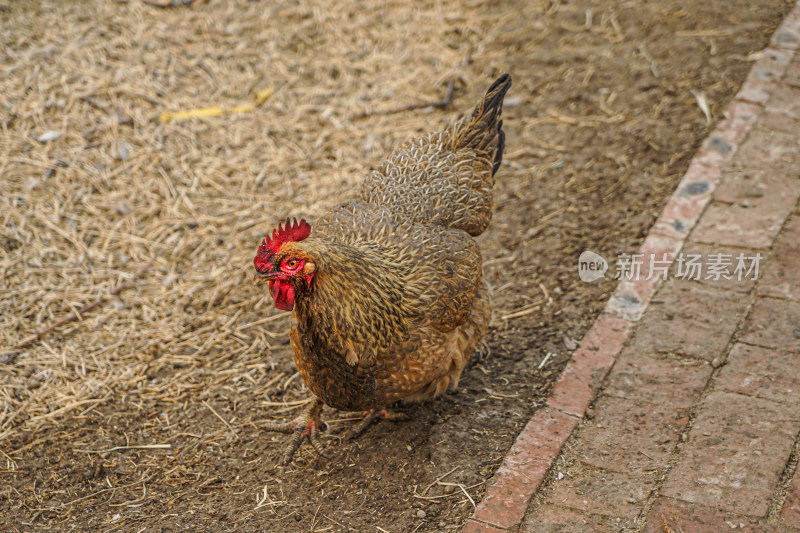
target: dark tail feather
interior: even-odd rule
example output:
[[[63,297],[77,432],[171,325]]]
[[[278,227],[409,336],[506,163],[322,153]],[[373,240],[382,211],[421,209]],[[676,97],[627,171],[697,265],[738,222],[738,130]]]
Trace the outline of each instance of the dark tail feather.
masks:
[[[499,77],[489,88],[482,103],[474,110],[473,115],[482,115],[494,110],[498,116],[502,109],[502,104],[506,93],[511,86],[512,81],[510,75],[507,73]]]
[[[477,151],[489,152],[493,159],[493,174],[497,171],[501,163],[505,141],[501,117],[504,97],[511,85],[511,78],[509,74],[502,74],[489,88],[482,101],[458,124],[454,142],[454,149],[471,149]]]

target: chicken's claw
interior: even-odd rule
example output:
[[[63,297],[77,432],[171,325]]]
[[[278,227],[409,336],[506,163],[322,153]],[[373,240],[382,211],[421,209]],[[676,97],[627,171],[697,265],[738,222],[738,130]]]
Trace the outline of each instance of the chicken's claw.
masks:
[[[358,438],[373,422],[379,418],[381,418],[392,421],[398,421],[407,420],[408,416],[404,413],[391,411],[386,409],[371,409],[364,414],[364,418],[356,427],[350,436],[351,440]]]
[[[295,420],[285,423],[268,423],[263,426],[266,430],[293,434],[285,449],[281,463],[284,467],[291,462],[294,455],[304,440],[308,440],[315,452],[324,457],[328,457],[318,435],[318,431],[326,431],[328,427],[327,423],[321,421],[320,416],[323,409],[323,402],[316,398]]]

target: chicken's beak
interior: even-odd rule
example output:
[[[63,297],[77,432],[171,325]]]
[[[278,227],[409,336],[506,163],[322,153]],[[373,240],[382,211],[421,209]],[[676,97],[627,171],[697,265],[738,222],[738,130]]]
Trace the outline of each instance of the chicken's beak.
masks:
[[[265,273],[256,273],[253,279],[254,285],[261,285],[267,282],[276,278],[278,272],[269,272]]]

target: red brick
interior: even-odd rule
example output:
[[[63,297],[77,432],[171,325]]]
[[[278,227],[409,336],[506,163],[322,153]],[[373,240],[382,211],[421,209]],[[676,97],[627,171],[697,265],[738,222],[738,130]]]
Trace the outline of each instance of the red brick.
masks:
[[[557,456],[566,440],[578,422],[577,418],[562,413],[545,407],[537,411],[519,435],[506,457],[503,465],[518,472],[527,473],[525,469],[529,464],[536,465],[546,461],[549,469],[551,460]]]
[[[651,270],[654,261],[663,262],[668,270],[670,262],[675,258],[683,243],[682,240],[651,232],[645,240],[638,254],[637,262],[641,263],[638,271],[626,273],[625,279],[620,281],[615,292],[607,303],[606,310],[609,314],[632,321],[638,320],[646,309],[656,289],[664,279],[659,270]]]
[[[655,470],[666,467],[670,456],[678,441],[679,435],[688,421],[688,410],[681,412],[672,406],[648,404],[622,398],[607,396],[601,396],[595,404],[593,418],[589,420],[577,431],[577,447],[573,450],[584,463],[615,472],[646,475]]]
[[[720,179],[720,170],[718,166],[705,166],[693,160],[675,191],[652,228],[651,232],[662,234],[676,239],[683,240],[693,228],[711,197],[712,191]]]
[[[796,6],[784,20],[781,25],[772,37],[771,42],[771,46],[793,50],[797,50],[800,46],[800,11]]]
[[[786,70],[792,55],[791,51],[779,49],[766,48],[759,59],[753,67],[736,98],[760,104],[764,104],[768,101],[769,97]]]
[[[605,520],[554,505],[545,504],[537,507],[528,514],[525,521],[520,528],[520,533],[610,533],[619,531],[620,524],[609,525]]]
[[[684,239],[693,228],[711,198],[711,194],[710,191],[702,195],[688,198],[677,195],[673,195],[663,209],[661,214],[650,231],[670,237],[678,239]]]
[[[598,386],[614,362],[615,357],[628,337],[631,323],[627,321],[602,314],[584,338],[554,386],[548,401],[548,406],[578,417],[582,417]]]
[[[758,104],[766,104],[769,98],[776,86],[776,82],[760,79],[752,75],[747,78],[734,98],[738,100]]]
[[[794,476],[781,512],[781,518],[788,524],[794,526],[792,527],[800,528],[800,471],[796,470]]]
[[[641,270],[642,281],[648,282],[654,279],[665,279],[669,266],[667,262],[671,263],[679,252],[683,244],[682,239],[678,239],[651,233],[646,238],[642,245],[640,252],[643,256]]]
[[[800,119],[781,113],[767,112],[765,111],[762,115],[759,121],[759,126],[763,128],[781,132],[794,133],[800,129]]]
[[[692,234],[692,240],[706,243],[751,248],[768,248],[786,218],[792,211],[800,195],[800,184],[793,174],[795,168],[800,167],[800,138],[794,133],[763,130],[760,125],[742,145],[731,167],[723,174],[721,184],[714,193],[715,201],[701,218]]]
[[[594,396],[594,387],[587,382],[587,376],[570,361],[566,366],[555,383],[547,402],[548,407],[581,418]],[[608,355],[603,363],[608,369],[613,364],[614,358]]]
[[[643,533],[663,533],[667,532],[696,533],[704,533],[728,531],[740,531],[750,533],[756,533],[777,532],[777,529],[762,522],[714,508],[670,498],[663,497],[658,499],[648,514]]]
[[[591,356],[591,354],[616,356],[629,335],[632,325],[629,321],[601,314],[595,322],[592,327],[583,338],[577,351],[573,355],[573,359],[577,355],[582,353]]]
[[[761,70],[751,70],[750,76],[740,92],[738,100],[731,103],[726,111],[723,120],[719,122],[714,130],[704,141],[695,157],[696,162],[711,166],[717,166],[731,160],[740,144],[744,139],[761,112],[759,107],[743,100],[749,100],[753,102],[762,104],[767,101],[768,96],[773,89],[774,83],[766,79],[775,69],[772,64],[768,64],[768,58],[775,58],[776,62],[782,60],[786,52],[774,52],[770,54],[765,54],[762,58],[764,65]],[[748,82],[754,86],[748,88]]]
[[[655,477],[636,477],[620,473],[590,469],[586,467],[578,468],[573,467],[570,471],[575,477],[569,475],[553,483],[552,492],[546,503],[563,506],[600,515],[632,520],[636,518],[655,484]]]
[[[796,301],[800,301],[800,217],[795,216],[790,219],[776,241],[768,260],[764,263],[762,280],[758,289],[758,294]]]
[[[778,212],[768,209],[761,209],[757,210],[739,205],[728,205],[714,202],[705,212],[691,236],[691,240],[696,242],[748,248],[763,249],[768,248],[779,231],[788,212]]]
[[[719,166],[708,166],[704,165],[700,162],[693,159],[677,188],[675,194],[680,194],[685,186],[691,183],[701,183],[706,182],[712,185],[711,189],[720,182],[721,176],[721,171]],[[688,194],[686,190],[682,195],[689,197],[697,194]]]
[[[714,198],[719,202],[744,205],[754,210],[765,210],[771,208],[786,214],[783,219],[792,211],[800,194],[800,184],[797,176],[778,173],[771,169],[760,169],[744,168],[724,172],[722,182],[714,192]]]
[[[732,159],[738,148],[738,144],[729,140],[718,130],[714,130],[704,141],[698,150],[694,159],[703,165],[712,166],[720,166],[728,162]]]
[[[783,113],[796,118],[800,118],[800,89],[786,85],[779,85],[773,92],[771,97],[766,106],[767,111],[778,113]]]
[[[762,55],[756,62],[753,69],[758,71],[758,76],[764,79],[768,79],[776,82],[782,79],[791,61],[794,56],[793,52],[783,49],[777,49],[768,47],[764,49]]]
[[[780,171],[791,173],[800,165],[800,139],[795,133],[770,130],[768,124],[760,125],[751,131],[747,139],[741,145],[732,164],[734,168],[750,168],[763,169],[773,172]],[[766,110],[776,113],[781,113],[786,110],[771,108],[769,104]],[[800,90],[794,90],[797,94],[793,95],[800,101]],[[776,98],[780,89],[775,92]]]
[[[478,504],[474,514],[475,518],[496,527],[507,528],[513,527],[520,523],[524,517],[529,502],[532,496],[538,489],[549,465],[541,464],[541,475],[537,476],[540,480],[530,480],[523,474],[501,466],[495,474],[492,483],[483,500]]]
[[[501,528],[514,527],[522,521],[532,495],[537,491],[550,467],[577,423],[579,419],[551,409],[545,408],[538,410],[520,434],[495,475],[483,501],[478,505],[474,515],[476,519]]]
[[[706,363],[678,362],[646,356],[633,349],[626,349],[621,353],[604,389],[603,394],[656,404],[668,405],[677,409],[687,409],[693,407],[705,387],[711,374],[711,367]]]
[[[800,408],[800,374],[796,373],[800,365],[800,355],[789,352],[781,352],[765,348],[737,343],[730,352],[726,364],[721,370],[715,383],[716,388],[745,395],[762,398],[795,406]]]
[[[792,407],[760,399],[724,392],[712,392],[706,399],[695,420],[687,442],[679,453],[678,460],[662,488],[661,495],[675,498],[753,517],[765,517],[769,509],[771,496],[779,481],[781,474],[792,451],[795,433],[800,422],[800,414]]]
[[[481,523],[471,519],[466,522],[466,525],[462,528],[461,533],[505,533],[505,530],[503,529],[496,528],[487,524]]]
[[[738,145],[743,141],[758,118],[761,112],[761,107],[746,102],[734,101],[729,106],[724,113],[724,119],[717,124],[716,128],[722,137]],[[788,54],[773,51],[773,54],[765,54],[762,60],[766,57],[772,57]],[[772,72],[771,66],[762,70],[764,72]],[[788,57],[784,60],[788,63]],[[768,76],[771,74],[761,74]]]
[[[627,320],[634,322],[639,320],[646,310],[653,293],[656,288],[656,284],[658,280],[655,279],[648,283],[645,283],[623,280],[619,282],[614,292],[607,302],[604,309],[604,313]]]
[[[739,294],[703,286],[682,279],[670,279],[659,294],[659,303],[654,302],[641,321],[630,346],[641,353],[677,353],[710,361],[722,354],[746,309],[747,301]]]
[[[770,54],[765,54],[761,61],[764,65],[761,70],[752,70],[738,99],[731,103],[724,113],[724,118],[719,122],[714,130],[704,141],[694,159],[700,164],[718,168],[721,164],[731,160],[736,152],[738,147],[742,143],[759,116],[762,108],[747,101],[748,89],[747,84],[753,77],[754,86],[750,92],[757,91],[759,96],[755,102],[762,104],[766,102],[768,96],[773,89],[774,83],[767,80],[777,68],[770,63],[765,62],[769,57],[779,61],[788,62],[788,58],[783,57],[787,53],[774,51]],[[768,84],[765,88],[761,88],[761,83]],[[785,71],[785,63],[780,72]]]
[[[800,352],[800,303],[768,298],[757,298],[744,327],[740,340],[746,343],[786,351]]]
[[[691,278],[695,281],[711,287],[745,293],[749,293],[754,286],[759,276],[755,270],[747,276],[744,270],[740,276],[736,269],[739,255],[743,255],[745,261],[744,265],[745,269],[750,267],[757,252],[744,251],[740,249],[715,245],[705,245],[691,242],[680,252],[684,262],[691,260],[703,265],[703,270],[698,276]],[[718,277],[712,273],[710,274],[707,267],[715,258],[720,259],[719,253],[729,266],[724,274]],[[758,263],[759,270],[764,263],[766,254],[762,253]],[[675,276],[675,270],[670,275]]]
[[[783,80],[786,84],[797,87],[800,87],[800,55],[796,55],[793,60],[789,65],[786,72],[784,80]]]

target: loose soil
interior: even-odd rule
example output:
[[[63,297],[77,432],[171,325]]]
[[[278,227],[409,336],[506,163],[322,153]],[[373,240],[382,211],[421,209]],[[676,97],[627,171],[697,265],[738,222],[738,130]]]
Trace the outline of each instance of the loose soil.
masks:
[[[0,3],[0,220],[0,268],[3,296],[0,302],[0,528],[4,531],[455,531],[464,523],[521,427],[544,401],[551,384],[615,287],[611,276],[589,285],[577,277],[576,258],[586,248],[610,258],[635,251],[710,128],[731,99],[791,3],[787,0],[625,1],[388,2],[373,0],[260,2],[216,0],[163,10],[140,1],[7,2]],[[266,292],[250,285],[252,256],[263,234],[288,215],[313,219],[346,196],[392,147],[413,135],[439,128],[475,103],[492,79],[507,70],[515,80],[505,110],[507,153],[497,178],[495,220],[480,240],[488,279],[494,288],[496,316],[488,338],[491,354],[466,370],[458,390],[429,403],[399,406],[412,420],[378,423],[354,443],[346,438],[355,418],[327,409],[329,459],[317,457],[305,446],[285,472],[276,468],[286,436],[263,431],[265,421],[292,418],[307,395],[290,359],[287,314],[275,311]],[[161,123],[161,112],[253,103],[253,92],[271,87],[276,90],[265,103],[243,112]],[[148,270],[115,298],[24,347],[20,341],[112,291],[160,253]],[[441,100],[453,81],[453,102],[445,107],[417,106]],[[704,96],[712,112],[709,124],[697,101]]]

